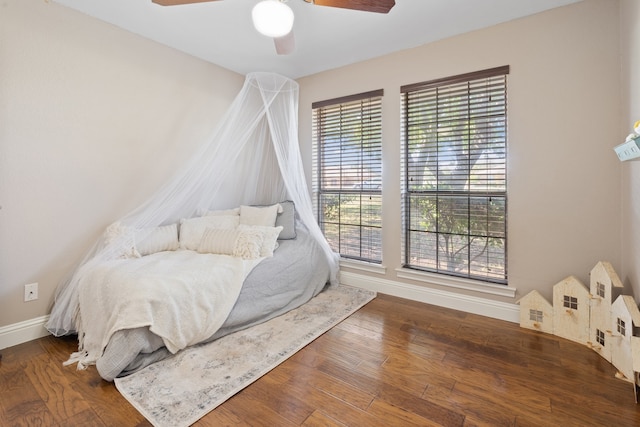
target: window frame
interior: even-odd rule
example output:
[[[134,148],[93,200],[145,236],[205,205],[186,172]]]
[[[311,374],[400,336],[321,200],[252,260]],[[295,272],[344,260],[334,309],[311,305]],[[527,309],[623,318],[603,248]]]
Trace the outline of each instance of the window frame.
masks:
[[[382,264],[382,127],[382,100],[384,93],[382,89],[325,100],[312,103],[312,130],[313,162],[312,185],[314,212],[320,228],[334,250],[339,253],[342,259],[361,261],[374,264]],[[323,116],[332,110],[345,111],[351,114],[358,103],[365,112],[372,112],[375,120],[365,123],[364,119],[359,122],[361,127],[367,127],[372,134],[360,140],[360,156],[361,160],[359,186],[353,185],[349,188],[345,187],[342,170],[343,164],[340,158],[339,188],[329,189],[325,186],[326,173],[323,165],[324,153],[324,136],[327,130],[323,126]],[[379,159],[376,165],[370,164],[372,169],[379,169],[378,175],[372,180],[365,180],[364,145],[371,143],[376,148]],[[359,208],[359,220],[352,223],[343,222],[342,203],[343,197],[354,197]],[[326,221],[323,209],[323,198],[330,195],[338,199],[338,221],[331,223]],[[354,245],[346,245],[348,250],[343,250],[342,228],[358,229],[358,246],[354,255]],[[378,215],[368,217],[365,201],[367,197],[373,202],[368,206],[378,210]],[[326,228],[327,223],[337,227],[337,239],[327,236]],[[342,112],[331,116],[334,120],[342,120]],[[345,134],[340,129],[339,140],[343,139]],[[336,124],[332,124],[330,130],[335,131]],[[342,140],[338,146],[343,149]],[[363,107],[365,103],[369,104],[367,108]]]
[[[605,298],[605,286],[603,283],[599,282],[598,281],[596,285],[597,291],[597,295],[602,298]]]
[[[534,309],[533,308],[529,310],[529,320],[538,323],[543,323],[544,314],[542,310]]]
[[[507,79],[510,69],[509,65],[455,76],[402,86],[400,90],[402,97],[402,121],[401,125],[402,133],[402,223],[402,255],[401,259],[403,268],[450,276],[455,276],[485,284],[508,285],[507,244],[507,189],[506,185],[507,153]],[[413,251],[411,239],[415,237],[411,233],[411,198],[419,192],[410,189],[409,175],[410,175],[409,129],[411,125],[409,117],[409,94],[413,94],[453,85],[468,84],[491,78],[504,78],[504,104],[504,127],[503,146],[504,153],[502,158],[504,173],[504,190],[495,195],[490,192],[477,193],[490,203],[492,197],[500,197],[503,201],[503,247],[500,255],[503,260],[500,272],[495,275],[488,273],[483,275],[476,272],[471,266],[472,254],[468,247],[468,264],[463,272],[453,271],[440,267],[440,262],[437,255],[431,259],[435,266],[418,265],[410,261]],[[470,201],[474,196],[474,191],[468,189],[463,192],[457,192],[451,196],[467,197]],[[437,190],[422,192],[435,198],[447,196],[446,192]],[[437,230],[433,232],[427,232],[434,235],[438,242],[443,234],[450,234]],[[469,230],[465,235],[470,243],[474,237]],[[483,238],[489,241],[492,237],[487,229]],[[469,204],[466,209],[471,213],[475,211]],[[439,252],[438,247],[439,243],[435,243],[435,252]],[[470,91],[467,95],[467,100],[471,98]],[[473,119],[468,118],[468,124]],[[489,266],[487,261],[483,266]],[[440,123],[436,120],[436,126]]]
[[[621,336],[626,336],[626,323],[622,318],[618,317],[617,320],[616,324],[617,332],[620,333]]]
[[[577,310],[578,308],[578,298],[570,295],[564,295],[563,298],[563,307],[566,308],[573,310]]]

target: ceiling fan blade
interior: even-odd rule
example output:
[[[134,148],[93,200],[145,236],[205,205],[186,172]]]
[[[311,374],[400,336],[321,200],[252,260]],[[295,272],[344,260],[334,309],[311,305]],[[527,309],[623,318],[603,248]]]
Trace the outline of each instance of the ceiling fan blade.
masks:
[[[395,4],[395,0],[305,0],[306,2],[321,6],[325,6],[372,12],[379,13],[388,13]]]
[[[280,55],[287,55],[291,53],[295,50],[295,38],[292,30],[289,33],[281,37],[273,38],[277,54]]]
[[[216,1],[218,1],[219,0],[152,0],[152,2],[158,4],[158,5],[167,6],[182,5],[196,3]]]

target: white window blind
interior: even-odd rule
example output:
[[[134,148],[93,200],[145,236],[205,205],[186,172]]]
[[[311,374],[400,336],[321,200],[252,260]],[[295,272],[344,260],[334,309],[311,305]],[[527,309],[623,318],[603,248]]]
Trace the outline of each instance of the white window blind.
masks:
[[[506,249],[507,245],[506,224],[507,203],[506,182],[507,117],[506,78],[510,68],[506,66],[402,87],[403,191],[403,263],[405,267],[505,284],[507,280]]]
[[[333,250],[343,257],[377,263],[382,262],[382,241],[381,237],[382,223],[382,155],[381,110],[382,90],[313,103],[313,129],[314,163],[313,181],[314,201],[319,225]]]

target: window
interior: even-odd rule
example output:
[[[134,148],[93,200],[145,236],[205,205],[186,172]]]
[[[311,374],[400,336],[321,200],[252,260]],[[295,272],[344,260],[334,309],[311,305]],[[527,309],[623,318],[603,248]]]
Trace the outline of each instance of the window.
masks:
[[[534,322],[541,323],[543,322],[543,312],[539,310],[534,309],[530,309],[529,313],[530,315],[530,320]]]
[[[626,332],[625,321],[620,318],[617,318],[617,330],[622,336],[626,336]]]
[[[597,295],[600,297],[604,298],[605,296],[605,285],[599,282],[597,282]]]
[[[604,332],[598,329],[596,331],[596,340],[600,345],[605,346],[605,336]]]
[[[313,176],[314,201],[319,225],[333,250],[343,257],[377,263],[382,261],[381,217],[382,201],[382,149],[381,126],[381,102],[384,91],[380,90],[346,97],[314,103],[313,108],[314,169]]]
[[[503,284],[507,283],[506,248],[507,244],[506,227],[507,200],[506,187],[506,148],[507,134],[506,82],[509,66],[498,68],[402,87],[403,233],[403,264],[407,267]]]
[[[577,310],[578,307],[577,298],[572,296],[564,295],[563,302],[563,306],[566,308]]]

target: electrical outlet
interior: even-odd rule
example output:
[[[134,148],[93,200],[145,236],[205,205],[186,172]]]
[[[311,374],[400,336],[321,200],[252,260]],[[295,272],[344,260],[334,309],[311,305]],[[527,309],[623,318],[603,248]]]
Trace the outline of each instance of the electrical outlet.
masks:
[[[37,300],[38,298],[38,283],[32,283],[24,286],[24,300],[25,302]]]

